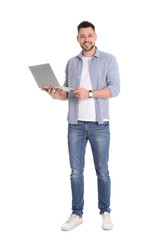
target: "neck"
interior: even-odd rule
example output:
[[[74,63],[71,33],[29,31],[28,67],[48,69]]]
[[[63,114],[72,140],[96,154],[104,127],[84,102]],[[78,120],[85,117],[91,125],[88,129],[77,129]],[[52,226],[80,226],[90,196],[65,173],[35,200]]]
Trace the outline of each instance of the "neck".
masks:
[[[95,54],[96,50],[96,49],[95,45],[90,51],[87,51],[83,50],[83,56],[86,57],[91,57]]]

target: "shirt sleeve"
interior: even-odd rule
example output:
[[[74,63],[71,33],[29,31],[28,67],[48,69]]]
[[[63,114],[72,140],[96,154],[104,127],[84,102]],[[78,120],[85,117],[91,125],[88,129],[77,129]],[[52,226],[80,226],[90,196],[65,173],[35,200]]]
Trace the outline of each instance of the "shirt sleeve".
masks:
[[[111,97],[115,97],[119,95],[120,91],[120,81],[119,70],[117,62],[115,57],[113,55],[108,66],[107,81],[107,85],[109,88],[111,93]]]
[[[63,85],[64,87],[68,87],[68,61],[65,69],[65,81]]]

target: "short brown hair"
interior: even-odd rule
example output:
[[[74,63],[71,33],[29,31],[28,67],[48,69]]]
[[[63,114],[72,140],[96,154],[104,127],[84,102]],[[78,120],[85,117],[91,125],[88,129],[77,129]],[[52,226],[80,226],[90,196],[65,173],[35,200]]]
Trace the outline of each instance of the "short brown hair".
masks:
[[[91,27],[95,33],[95,27],[92,23],[87,21],[85,21],[81,22],[77,27],[78,31],[78,33],[81,28],[86,28]]]

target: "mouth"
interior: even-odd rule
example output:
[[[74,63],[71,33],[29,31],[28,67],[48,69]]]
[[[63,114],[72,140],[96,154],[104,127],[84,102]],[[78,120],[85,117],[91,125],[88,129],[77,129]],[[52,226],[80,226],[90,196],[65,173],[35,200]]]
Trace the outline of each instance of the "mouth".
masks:
[[[86,47],[88,47],[92,44],[88,42],[86,42],[82,44]]]

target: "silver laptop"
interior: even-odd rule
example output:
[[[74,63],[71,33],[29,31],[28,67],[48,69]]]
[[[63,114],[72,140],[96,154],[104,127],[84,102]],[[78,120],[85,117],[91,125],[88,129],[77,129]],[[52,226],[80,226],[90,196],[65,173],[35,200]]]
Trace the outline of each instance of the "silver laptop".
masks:
[[[74,90],[73,88],[65,87],[60,86],[60,85],[57,80],[55,75],[50,65],[50,64],[46,63],[48,64],[43,64],[39,65],[29,66],[29,68],[39,88],[43,88],[48,89],[50,86],[55,88],[56,89],[61,89],[66,92],[69,92],[70,90]]]

